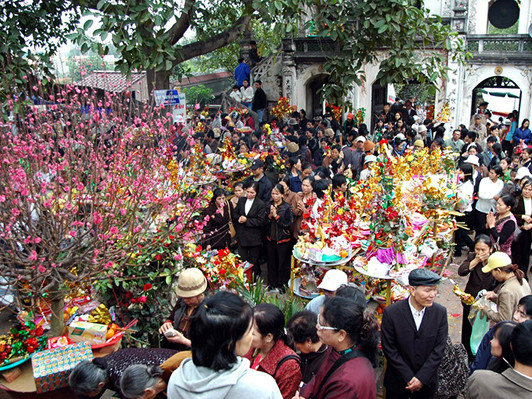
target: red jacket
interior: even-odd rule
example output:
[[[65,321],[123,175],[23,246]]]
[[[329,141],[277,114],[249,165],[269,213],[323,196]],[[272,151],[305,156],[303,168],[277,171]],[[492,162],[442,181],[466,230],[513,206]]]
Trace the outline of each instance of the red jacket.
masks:
[[[294,351],[283,342],[280,338],[263,360],[261,360],[256,369],[271,375],[275,380],[284,399],[291,399],[295,394],[299,387],[302,377],[299,361],[291,358],[283,362],[281,366],[277,369],[277,365],[280,361],[280,360],[289,355],[296,355]],[[249,352],[244,356],[253,364],[253,354],[254,350],[252,347]]]
[[[335,362],[341,356],[336,351],[330,348],[323,362],[319,371],[311,381],[301,389],[300,394],[302,397],[309,398],[312,394],[315,399],[376,399],[376,393],[375,373],[371,364],[367,358],[363,357],[359,357],[349,360],[339,367],[327,380],[320,391],[318,392],[323,379]]]

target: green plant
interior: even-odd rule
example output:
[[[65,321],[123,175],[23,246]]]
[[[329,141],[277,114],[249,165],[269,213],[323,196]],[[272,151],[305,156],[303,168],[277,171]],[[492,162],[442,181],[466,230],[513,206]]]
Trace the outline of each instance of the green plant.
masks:
[[[304,309],[305,304],[301,298],[297,297],[291,297],[288,292],[283,293],[273,292],[269,292],[268,287],[264,285],[263,281],[260,277],[256,277],[250,284],[238,278],[235,278],[236,288],[236,292],[240,295],[253,307],[261,303],[270,303],[278,307],[283,313],[285,317],[285,323],[296,313]]]
[[[135,342],[134,346],[143,347],[160,347],[160,335],[156,333],[170,313],[172,305],[171,301],[172,285],[173,281],[172,276],[159,269],[158,261],[143,266],[131,267],[123,269],[129,275],[121,278],[109,278],[99,280],[95,285],[96,297],[109,307],[114,306],[118,325],[123,326],[136,318],[140,321],[134,328],[135,332],[129,336]]]
[[[285,317],[285,325],[295,313],[304,310],[305,304],[301,298],[294,296],[293,298],[288,292],[282,293],[278,293],[272,292],[265,295],[263,302],[272,304],[276,306],[281,310]]]
[[[214,97],[212,94],[212,89],[211,89],[201,84],[199,85],[187,88],[183,88],[182,90],[186,95],[187,103],[192,104],[199,103],[201,106],[201,108],[204,108],[206,104],[210,101],[214,99]]]
[[[235,290],[237,294],[241,295],[248,304],[253,307],[265,301],[265,297],[268,290],[263,281],[260,277],[254,278],[252,282],[249,283],[235,276]]]

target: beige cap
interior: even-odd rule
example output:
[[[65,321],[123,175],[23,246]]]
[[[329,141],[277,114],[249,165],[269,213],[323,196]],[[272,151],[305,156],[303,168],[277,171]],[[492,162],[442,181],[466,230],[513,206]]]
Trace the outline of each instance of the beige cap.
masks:
[[[204,293],[207,287],[207,281],[203,273],[198,269],[194,268],[190,268],[182,271],[179,276],[178,281],[177,293],[180,297],[184,298],[188,298],[196,296]]]

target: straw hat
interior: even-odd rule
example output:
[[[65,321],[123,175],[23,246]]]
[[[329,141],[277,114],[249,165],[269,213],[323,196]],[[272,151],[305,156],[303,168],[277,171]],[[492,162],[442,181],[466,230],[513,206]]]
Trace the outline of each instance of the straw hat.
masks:
[[[201,270],[194,268],[190,268],[182,271],[179,276],[178,281],[177,294],[183,298],[187,298],[194,297],[203,293],[204,293],[207,287],[207,281]]]
[[[286,145],[287,151],[291,153],[297,153],[299,151],[299,147],[296,143],[292,142],[290,142]]]

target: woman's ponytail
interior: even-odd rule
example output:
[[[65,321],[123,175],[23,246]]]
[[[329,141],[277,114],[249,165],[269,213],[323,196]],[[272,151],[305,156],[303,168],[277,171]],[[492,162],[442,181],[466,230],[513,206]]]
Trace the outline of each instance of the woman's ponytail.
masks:
[[[524,272],[520,269],[519,269],[517,265],[514,264],[513,266],[512,264],[513,272],[519,282],[520,285],[523,285],[523,280],[525,276]]]
[[[378,323],[374,315],[370,312],[366,310],[363,314],[363,323],[360,331],[359,342],[361,349],[364,353],[370,362],[372,363],[373,367],[377,367],[377,352],[379,337]]]

